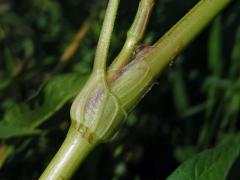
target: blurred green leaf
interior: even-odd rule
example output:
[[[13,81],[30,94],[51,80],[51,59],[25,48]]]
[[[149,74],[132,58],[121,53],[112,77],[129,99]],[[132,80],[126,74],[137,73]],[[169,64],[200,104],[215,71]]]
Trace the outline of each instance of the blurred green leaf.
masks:
[[[239,71],[240,69],[240,62],[239,64],[240,58],[240,26],[239,26],[236,32],[234,46],[233,46],[231,61],[232,61],[231,63],[232,65],[229,73],[231,78],[235,77],[234,76],[238,78],[240,73]]]
[[[226,133],[224,134],[220,137],[220,142],[219,140],[218,145],[226,145],[231,144],[229,145],[239,143],[240,135],[240,133]]]
[[[0,26],[0,43],[3,39],[4,41],[5,35],[6,37],[4,29]]]
[[[230,144],[223,146],[217,147],[203,152],[188,160],[178,167],[167,179],[168,180],[224,180],[228,174],[229,171],[231,167],[240,154],[240,140],[237,141],[239,142],[234,144]]]
[[[4,90],[13,82],[14,78],[10,77],[8,78],[4,78],[6,79],[1,80],[0,88],[0,92]]]
[[[39,133],[40,133],[40,130],[35,129],[31,129],[33,128],[27,126],[23,126],[17,125],[9,124],[6,122],[0,122],[0,139],[6,139],[19,136],[32,135]]]
[[[175,148],[174,154],[176,158],[179,161],[177,162],[182,162],[189,158],[190,157],[192,157],[195,153],[196,155],[196,147],[188,145],[186,146],[180,146]]]
[[[25,53],[25,57],[28,58],[32,56],[34,52],[34,46],[33,42],[31,38],[26,38],[23,42],[23,46]]]
[[[221,38],[222,38],[221,30],[222,26],[221,21],[221,15],[218,15],[215,19],[211,27],[210,31],[210,35],[208,43],[208,66],[212,73],[212,76],[216,78],[221,76],[222,68],[223,64],[222,59],[222,42]],[[213,108],[215,102],[216,104],[216,98],[217,90],[216,86],[213,85],[215,84],[210,84],[210,85],[207,92],[208,96],[207,100],[208,108],[206,113],[208,118],[212,112]]]
[[[10,138],[39,132],[35,128],[44,122],[64,105],[68,101],[75,96],[76,96],[79,91],[87,80],[88,75],[83,75],[75,73],[76,74],[71,74],[60,75],[51,79],[46,83],[41,92],[38,96],[41,97],[36,97],[28,103],[16,104],[11,108],[7,110],[0,124],[0,138],[3,139]]]
[[[221,21],[221,15],[218,15],[215,19],[211,27],[210,32],[208,44],[208,64],[209,68],[213,73],[214,74],[218,76],[220,75],[222,68],[222,63],[224,63],[220,60],[222,60],[222,34],[221,30],[222,26]]]
[[[176,61],[176,66],[171,72],[170,77],[173,83],[173,95],[175,104],[175,108],[176,108],[179,115],[182,116],[183,116],[186,110],[188,110],[188,109],[190,105],[188,97],[188,94],[184,79],[182,70],[181,65],[183,59],[180,55]]]
[[[16,65],[16,60],[13,54],[9,48],[5,48],[4,51],[4,55],[3,59],[6,66],[6,68],[10,73],[12,70]]]

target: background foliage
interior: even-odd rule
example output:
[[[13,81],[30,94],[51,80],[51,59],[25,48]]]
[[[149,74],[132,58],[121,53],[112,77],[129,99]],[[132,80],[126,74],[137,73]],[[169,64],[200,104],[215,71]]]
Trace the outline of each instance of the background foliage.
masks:
[[[240,179],[239,174],[235,170],[240,168],[238,157],[240,149],[239,120],[240,94],[240,2],[236,0],[203,31],[200,35],[163,73],[158,82],[130,116],[114,141],[100,146],[91,154],[76,174],[74,179],[165,179],[184,179],[184,176],[193,176],[190,171],[193,166],[203,174],[195,174],[195,179],[219,179],[225,176],[229,179]],[[91,69],[92,63],[104,13],[106,1],[88,0],[70,0],[66,1],[60,0],[0,0],[0,7],[0,140],[0,179],[37,179],[59,147],[63,140],[69,125],[69,111],[72,100],[86,80]],[[158,0],[153,11],[146,35],[143,43],[147,44],[155,42],[159,38],[197,2],[193,0],[182,1],[174,0]],[[132,22],[138,4],[137,0],[122,0],[112,40],[110,58],[114,57],[123,45],[127,30]],[[219,176],[211,175],[201,167],[213,166]],[[195,157],[182,165],[175,173],[169,176],[180,164],[191,157]],[[206,151],[196,156],[199,152],[217,146],[221,148]],[[75,47],[76,51],[71,57],[68,53]],[[76,38],[77,32],[83,32],[84,39],[80,35]],[[68,46],[72,48],[63,56]]]

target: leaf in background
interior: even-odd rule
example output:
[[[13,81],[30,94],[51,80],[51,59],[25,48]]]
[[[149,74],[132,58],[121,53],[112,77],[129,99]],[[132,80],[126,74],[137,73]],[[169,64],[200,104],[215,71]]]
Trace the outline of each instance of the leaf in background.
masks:
[[[13,70],[16,65],[16,57],[15,59],[14,55],[9,48],[4,48],[4,52],[3,55],[4,53],[3,60],[4,62],[7,70],[8,72],[12,72],[12,68]]]
[[[190,157],[191,157],[197,153],[197,150],[195,146],[187,145],[183,145],[185,146],[180,146],[176,147],[174,151],[174,155],[176,159],[178,162],[182,162],[186,160]]]
[[[6,35],[5,36],[5,32],[1,26],[0,27],[0,42],[5,39]],[[0,9],[1,9],[1,8],[0,7]]]
[[[232,52],[231,63],[233,65],[231,65],[229,74],[230,78],[238,78],[239,76],[240,62],[239,64],[240,56],[240,26],[239,24],[237,31],[236,29],[235,41]]]
[[[30,128],[32,127],[17,125],[9,124],[6,122],[2,121],[1,123],[0,121],[0,139],[6,139],[19,136],[32,135],[36,134],[40,132],[40,130],[34,129]]]
[[[32,56],[34,52],[34,44],[32,39],[30,38],[25,38],[22,43],[22,44],[24,50],[25,58],[28,58]]]
[[[223,67],[222,60],[222,35],[221,30],[222,26],[221,21],[221,17],[220,15],[216,17],[212,25],[208,42],[208,66],[211,72],[213,77],[218,78],[220,78],[222,71],[222,65]],[[213,110],[213,107],[216,102],[216,96],[217,90],[214,84],[210,84],[207,90],[208,97],[207,100],[207,104],[208,108],[206,112],[206,114],[208,118],[211,114]]]
[[[239,25],[235,35],[235,42],[233,46],[231,57],[231,64],[229,68],[229,78],[228,78],[231,83],[227,86],[224,96],[224,107],[225,105],[223,112],[223,119],[220,126],[222,130],[227,128],[225,127],[231,126],[232,128],[236,126],[236,123],[238,120],[240,105],[240,93],[239,95],[240,81],[239,77],[240,75],[240,62],[239,64],[240,56],[240,25]]]
[[[205,151],[188,160],[178,167],[167,179],[168,180],[224,180],[228,174],[229,171],[231,167],[234,163],[240,154],[240,144],[238,139],[238,143],[221,146],[208,150]]]
[[[217,16],[213,23],[210,31],[210,35],[208,43],[208,65],[213,74],[218,76],[221,74],[222,68],[222,60],[221,62],[222,56],[222,35],[221,31],[222,31],[221,15]]]
[[[213,131],[216,127],[216,117],[220,116],[220,114],[221,110],[216,112],[214,108],[216,104],[219,103],[220,104],[217,97],[219,91],[219,86],[224,86],[224,84],[222,84],[221,77],[223,65],[222,62],[222,20],[221,15],[218,15],[215,19],[211,27],[208,42],[208,67],[210,71],[211,74],[209,76],[207,81],[205,81],[207,85],[206,90],[207,94],[206,106],[206,110],[205,114],[206,118],[198,139],[198,144],[206,144],[210,141],[212,134],[213,136]],[[216,80],[220,80],[217,85]],[[218,107],[221,108],[219,104]],[[203,87],[206,86],[206,85],[203,85]]]
[[[219,146],[224,145],[234,144],[239,143],[240,137],[240,133],[234,132],[229,132],[231,133],[226,133],[221,136],[220,136],[218,144]]]
[[[9,85],[13,82],[14,78],[12,77],[7,77],[9,78],[1,79],[0,90],[0,92],[3,91],[8,87],[9,87]]]
[[[31,106],[30,102],[27,103],[17,104],[8,110],[6,112],[3,117],[2,121],[0,121],[0,139],[12,138],[14,137],[32,134],[38,133],[40,131],[35,128],[40,125],[44,122],[56,112],[68,101],[75,96],[76,96],[79,91],[82,87],[86,81],[89,75],[83,75],[76,73],[60,75],[49,80],[44,86],[40,93],[34,100],[34,107]]]
[[[172,87],[173,95],[174,99],[175,107],[177,111],[180,116],[184,116],[184,113],[188,110],[190,106],[187,89],[186,87],[186,83],[183,76],[182,68],[181,64],[182,64],[183,57],[180,56],[176,61],[176,66],[171,72],[170,76],[172,83],[173,89]]]

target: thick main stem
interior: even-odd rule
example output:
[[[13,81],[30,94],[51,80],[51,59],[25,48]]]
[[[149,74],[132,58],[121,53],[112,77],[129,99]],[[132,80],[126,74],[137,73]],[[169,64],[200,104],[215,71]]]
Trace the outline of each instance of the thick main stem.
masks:
[[[90,143],[84,138],[83,138],[81,133],[72,126],[71,126],[65,140],[57,153],[42,175],[41,174],[40,180],[61,180],[70,179],[74,173],[81,163],[89,153],[96,145],[96,143]]]
[[[231,0],[202,0],[195,6],[159,40],[155,44],[150,53],[146,55],[146,60],[151,68],[152,72],[157,76],[162,72],[163,68],[171,62],[181,51],[183,49],[194,39],[219,12],[231,2]]]

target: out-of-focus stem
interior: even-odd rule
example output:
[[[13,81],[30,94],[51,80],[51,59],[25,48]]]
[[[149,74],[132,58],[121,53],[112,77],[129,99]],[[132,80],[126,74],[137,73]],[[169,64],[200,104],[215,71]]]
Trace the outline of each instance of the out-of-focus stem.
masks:
[[[92,21],[92,17],[90,17],[86,19],[80,29],[77,33],[70,45],[68,45],[68,46],[62,55],[60,59],[62,62],[66,62],[70,60],[75,53],[80,44],[82,40],[85,36],[89,30],[91,26]]]
[[[1,143],[3,144],[0,144],[0,168],[2,168],[2,167],[10,154],[14,151],[14,147],[10,145],[5,144]]]
[[[86,35],[89,31],[92,24],[94,20],[98,14],[98,13],[102,11],[102,5],[105,4],[105,1],[96,1],[90,11],[90,15],[86,18],[75,36],[72,42],[70,43],[61,56],[60,61],[61,62],[65,63],[64,64],[69,61],[76,52],[80,44]]]

